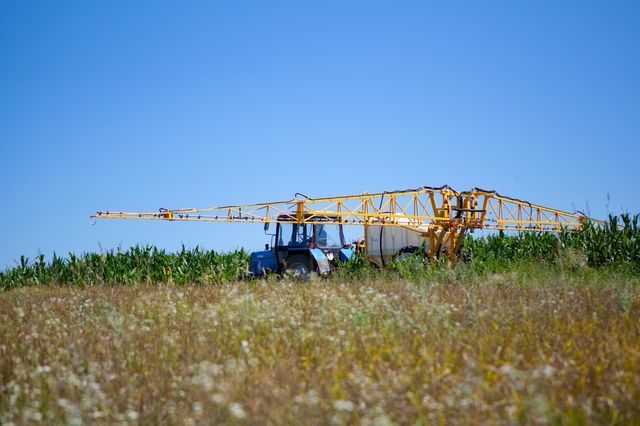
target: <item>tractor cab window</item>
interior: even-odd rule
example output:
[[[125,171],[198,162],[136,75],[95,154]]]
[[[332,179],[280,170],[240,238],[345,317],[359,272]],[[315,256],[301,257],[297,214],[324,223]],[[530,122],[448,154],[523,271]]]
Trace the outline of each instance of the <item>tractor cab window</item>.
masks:
[[[344,246],[344,239],[343,232],[341,226],[334,224],[315,224],[315,240],[318,247],[327,248],[333,248],[340,247]]]
[[[277,246],[306,246],[310,244],[312,235],[312,225],[307,224],[285,223],[281,223],[278,228],[277,239]]]

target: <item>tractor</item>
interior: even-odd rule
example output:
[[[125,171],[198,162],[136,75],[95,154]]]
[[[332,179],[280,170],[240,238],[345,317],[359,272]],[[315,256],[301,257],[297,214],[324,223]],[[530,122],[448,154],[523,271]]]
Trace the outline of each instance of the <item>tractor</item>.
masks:
[[[355,256],[351,244],[345,241],[343,229],[338,217],[326,215],[321,218],[316,218],[314,223],[299,223],[288,215],[280,215],[275,227],[275,233],[269,235],[270,223],[265,223],[264,229],[266,234],[271,236],[271,245],[266,244],[265,250],[251,253],[249,272],[250,276],[261,277],[268,273],[286,274],[296,278],[306,279],[314,273],[320,276],[328,276],[337,266],[339,262],[344,262]]]

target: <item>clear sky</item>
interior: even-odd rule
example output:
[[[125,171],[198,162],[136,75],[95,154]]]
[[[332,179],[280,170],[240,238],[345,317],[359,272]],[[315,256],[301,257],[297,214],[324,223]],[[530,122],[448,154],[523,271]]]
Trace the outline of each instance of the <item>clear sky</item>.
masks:
[[[12,265],[18,256],[103,250],[145,242],[174,250],[183,244],[227,251],[243,246],[253,251],[268,241],[259,225],[121,222],[99,222],[93,227],[88,217],[97,210],[155,210],[160,207],[199,207],[287,199],[297,192],[322,196],[448,184],[462,190],[478,186],[560,209],[586,209],[596,216],[623,211],[640,212],[637,188],[640,147],[640,2],[539,1],[373,2],[320,2],[4,1],[0,3],[0,169],[2,220],[0,224],[0,268]]]

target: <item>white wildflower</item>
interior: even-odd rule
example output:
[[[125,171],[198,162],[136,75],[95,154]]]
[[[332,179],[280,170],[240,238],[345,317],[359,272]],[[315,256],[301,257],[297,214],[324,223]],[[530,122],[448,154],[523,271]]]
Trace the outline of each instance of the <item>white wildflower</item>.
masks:
[[[394,424],[386,415],[383,414],[378,416],[373,419],[373,425],[376,426],[390,426]]]
[[[354,407],[354,406],[353,402],[346,400],[336,400],[333,405],[336,410],[341,411],[353,411]]]
[[[138,412],[134,410],[130,409],[129,409],[126,414],[127,414],[127,418],[132,421],[136,421],[138,418]]]
[[[549,378],[550,377],[555,373],[555,368],[549,365],[545,365],[542,370],[545,377]]]
[[[514,374],[515,370],[510,364],[505,364],[499,368],[500,373],[504,374],[502,375],[510,376]]]
[[[34,422],[38,422],[42,421],[42,414],[39,412],[30,412],[27,417],[30,419],[36,421]]]
[[[234,402],[229,405],[229,410],[232,416],[233,416],[239,419],[243,419],[247,416],[241,404]]]
[[[36,373],[40,374],[44,374],[48,373],[52,371],[52,369],[50,366],[44,365],[42,366],[37,366],[36,371]]]
[[[219,405],[224,403],[226,399],[225,398],[223,394],[219,393],[214,393],[210,398],[210,400],[214,403]]]
[[[98,410],[94,410],[91,414],[91,417],[95,419],[99,419],[104,417],[105,415],[104,413]]]

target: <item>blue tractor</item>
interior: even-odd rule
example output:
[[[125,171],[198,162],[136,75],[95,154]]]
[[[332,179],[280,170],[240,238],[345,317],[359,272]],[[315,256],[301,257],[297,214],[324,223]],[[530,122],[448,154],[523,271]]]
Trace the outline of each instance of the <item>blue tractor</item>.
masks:
[[[272,236],[271,246],[266,245],[266,250],[252,253],[250,258],[249,275],[259,277],[263,276],[269,273],[287,274],[297,278],[307,279],[314,273],[323,276],[329,275],[339,262],[344,262],[355,256],[351,244],[346,243],[342,225],[334,218],[328,216],[320,218],[316,217],[313,218],[314,223],[298,223],[289,215],[283,215],[278,217],[275,234],[267,234]],[[269,222],[265,226],[265,232],[269,231]]]

